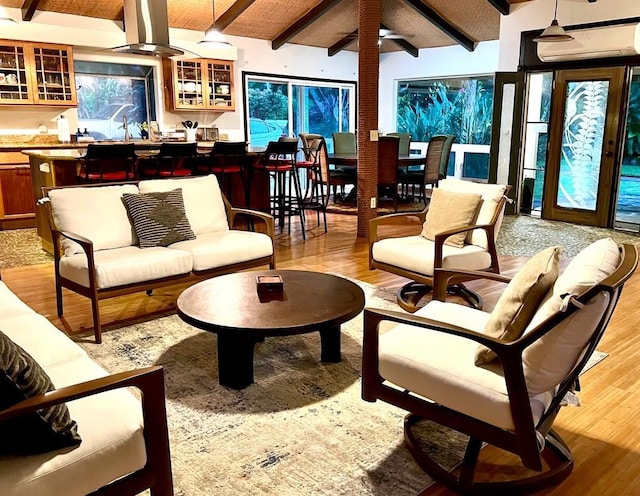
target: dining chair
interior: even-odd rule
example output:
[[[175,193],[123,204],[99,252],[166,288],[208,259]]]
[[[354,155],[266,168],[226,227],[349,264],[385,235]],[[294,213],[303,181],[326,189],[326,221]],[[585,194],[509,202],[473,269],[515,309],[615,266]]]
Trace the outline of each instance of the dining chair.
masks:
[[[147,178],[182,177],[192,175],[193,168],[197,157],[197,143],[193,142],[187,143],[162,143],[158,155],[141,161],[140,168],[140,177]]]
[[[398,153],[400,141],[398,137],[384,136],[380,136],[378,142],[378,194],[379,198],[386,196],[393,200],[394,208],[397,212],[399,175],[398,168]]]
[[[399,138],[400,141],[399,146],[399,156],[405,156],[410,154],[411,133],[400,133],[394,132],[396,133],[389,133],[385,136],[390,136]]]
[[[356,137],[355,133],[349,132],[332,132],[334,154],[356,155],[357,151],[357,144]]]
[[[248,159],[246,142],[237,142],[215,141],[210,153],[203,156],[198,156],[194,163],[193,173],[196,175],[202,175],[215,174],[224,193],[232,204],[237,204],[233,199],[233,178],[236,177],[241,181],[245,204],[247,207],[249,204],[249,189],[247,175],[245,171]]]
[[[103,145],[91,143],[87,145],[87,151],[85,155],[79,159],[80,165],[80,170],[77,176],[77,181],[82,184],[89,183],[118,182],[123,181],[132,180],[136,178],[136,170],[137,158],[133,143],[123,144],[115,144]]]

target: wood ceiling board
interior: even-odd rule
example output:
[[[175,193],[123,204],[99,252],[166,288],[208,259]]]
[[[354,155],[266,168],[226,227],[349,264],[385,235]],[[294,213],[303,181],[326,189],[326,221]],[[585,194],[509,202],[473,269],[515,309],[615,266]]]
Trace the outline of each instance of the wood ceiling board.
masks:
[[[123,17],[123,2],[118,0],[41,0],[38,7],[38,11],[58,12],[59,13],[106,19],[116,21],[121,21]]]
[[[319,18],[305,29],[290,39],[290,43],[328,48],[358,28],[358,4],[357,0],[344,0],[335,6],[324,15]]]
[[[499,36],[500,20],[500,13],[485,0],[429,0],[425,3],[429,5],[438,12],[454,26],[471,38],[477,41],[497,40]]]

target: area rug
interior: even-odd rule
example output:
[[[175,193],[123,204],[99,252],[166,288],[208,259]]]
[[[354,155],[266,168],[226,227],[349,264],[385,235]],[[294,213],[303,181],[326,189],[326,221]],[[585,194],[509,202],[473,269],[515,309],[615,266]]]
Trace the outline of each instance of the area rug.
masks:
[[[80,343],[92,358],[112,372],[158,364],[165,367],[167,408],[176,496],[245,495],[411,495],[431,484],[431,480],[416,464],[404,445],[402,431],[404,411],[382,402],[368,403],[360,398],[362,314],[342,326],[342,363],[320,363],[320,340],[317,334],[272,338],[255,346],[255,383],[241,391],[224,388],[217,382],[216,336],[187,325],[175,314],[117,329],[106,329],[101,346],[87,342]],[[446,467],[453,468],[461,461],[466,443],[464,436],[431,423],[423,423],[419,434],[429,452]],[[398,310],[393,291],[355,281],[364,289],[367,307]]]

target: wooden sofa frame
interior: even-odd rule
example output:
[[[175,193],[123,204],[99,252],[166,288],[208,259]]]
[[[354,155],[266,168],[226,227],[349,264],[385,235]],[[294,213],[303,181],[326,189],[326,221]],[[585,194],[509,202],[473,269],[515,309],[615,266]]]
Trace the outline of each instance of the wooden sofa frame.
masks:
[[[129,387],[137,387],[141,392],[144,423],[144,438],[147,462],[143,468],[117,480],[93,492],[88,496],[133,496],[150,488],[152,496],[170,496],[174,494],[173,487],[164,390],[164,372],[160,365],[145,368],[127,371],[57,389],[42,395],[34,396],[0,412],[0,423],[16,417],[40,410],[44,408],[115,389]]]
[[[106,184],[92,184],[88,185],[75,185],[43,188],[43,197],[38,203],[38,208],[44,208],[52,237],[54,260],[57,313],[58,317],[63,317],[63,307],[62,288],[66,288],[90,299],[92,306],[95,342],[99,345],[102,341],[102,333],[99,308],[99,300],[115,297],[145,290],[149,295],[153,289],[181,283],[194,283],[201,280],[246,269],[268,265],[271,270],[276,269],[275,248],[270,256],[250,260],[245,262],[218,267],[203,271],[193,271],[187,274],[167,277],[131,284],[101,289],[97,288],[93,245],[92,241],[75,233],[61,231],[56,227],[50,202],[48,198],[48,192],[55,189],[83,187],[104,187]],[[81,246],[88,260],[89,274],[89,287],[85,287],[60,275],[60,262],[62,255],[61,241],[63,237],[76,242]],[[258,211],[233,207],[221,191],[227,215],[228,226],[233,226],[237,216],[246,216],[249,224],[253,225],[254,219],[265,222],[266,234],[274,241],[274,221],[271,215]],[[118,183],[109,183],[109,186],[130,184],[137,185],[139,181],[131,181]]]

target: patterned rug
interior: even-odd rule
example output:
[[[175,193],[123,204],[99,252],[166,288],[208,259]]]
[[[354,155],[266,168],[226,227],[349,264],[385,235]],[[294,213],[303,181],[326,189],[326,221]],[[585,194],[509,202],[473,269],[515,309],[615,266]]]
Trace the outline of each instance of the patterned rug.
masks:
[[[92,358],[112,372],[156,364],[165,366],[167,407],[175,491],[176,496],[245,495],[311,496],[324,495],[369,495],[402,496],[416,493],[433,481],[419,468],[404,445],[402,431],[404,411],[383,402],[367,403],[360,398],[362,315],[342,325],[342,363],[319,362],[320,343],[318,334],[271,338],[255,346],[255,383],[240,392],[225,388],[217,383],[216,336],[186,325],[176,314],[104,332],[101,346],[86,341],[80,343]],[[465,436],[425,421],[420,427],[419,437],[427,450],[445,466],[452,468],[461,461],[466,443]],[[368,307],[398,310],[393,292],[355,280],[364,290]],[[593,366],[607,355],[596,352],[588,367]]]
[[[175,315],[104,332],[102,344],[80,343],[90,356],[108,370],[116,371],[156,364],[165,366],[167,405],[175,489],[178,496],[244,495],[412,495],[432,482],[413,460],[403,443],[402,425],[405,412],[383,402],[367,403],[360,398],[360,384],[362,317],[358,316],[342,326],[342,363],[323,363],[319,362],[320,344],[318,334],[271,338],[257,345],[255,355],[255,383],[241,391],[223,388],[217,380],[216,336],[189,326]],[[425,425],[424,437],[435,441],[432,448],[443,462],[452,467],[461,460],[466,440],[457,433]],[[396,309],[394,293],[363,283],[358,284],[365,290],[367,306]]]

